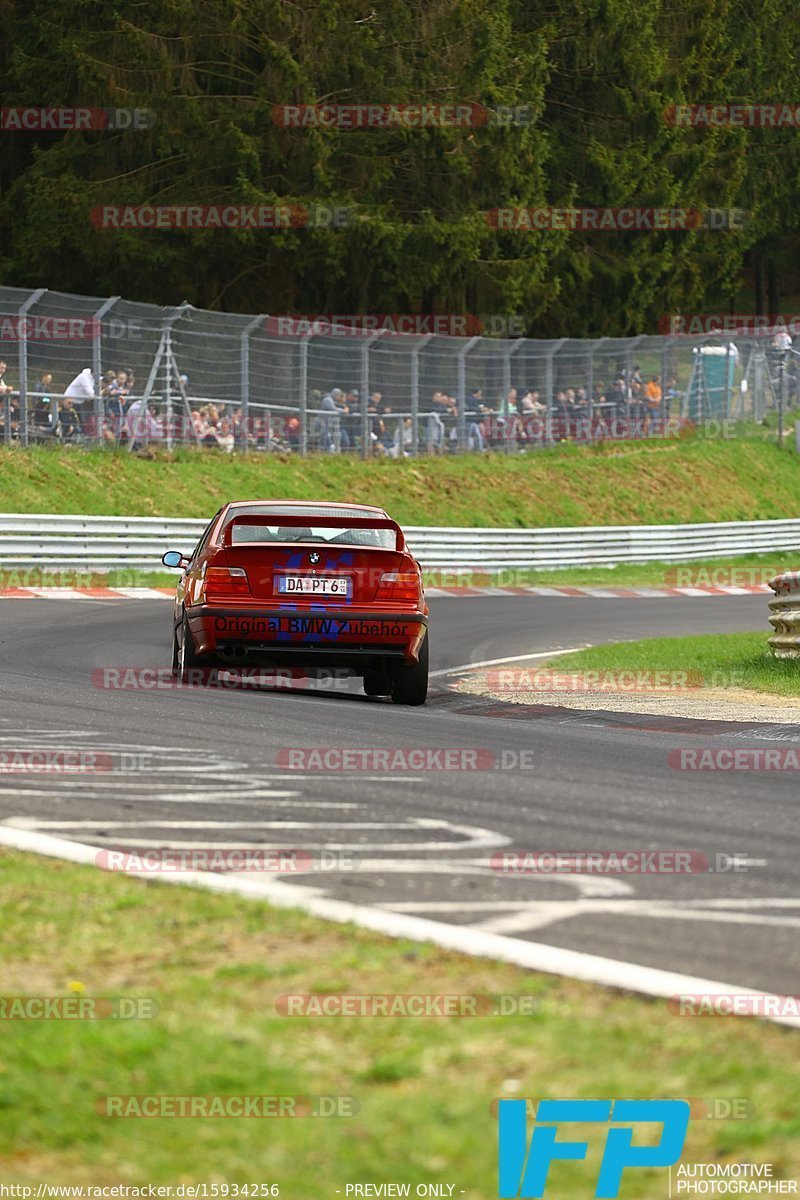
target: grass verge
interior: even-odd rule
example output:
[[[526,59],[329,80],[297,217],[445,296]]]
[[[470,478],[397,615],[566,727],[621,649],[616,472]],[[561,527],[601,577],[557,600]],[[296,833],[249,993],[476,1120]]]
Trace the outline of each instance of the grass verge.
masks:
[[[489,1107],[499,1096],[742,1098],[750,1109],[746,1120],[692,1120],[684,1153],[685,1161],[754,1161],[775,1163],[775,1175],[795,1179],[800,1173],[800,1081],[795,1064],[797,1032],[750,1020],[676,1017],[665,1004],[374,935],[239,898],[133,880],[45,858],[0,851],[0,875],[6,915],[0,928],[5,995],[130,995],[155,998],[160,1008],[155,1020],[5,1021],[0,1056],[0,1167],[7,1183],[276,1182],[283,1197],[331,1197],[349,1181],[450,1182],[474,1199],[496,1197],[496,1124]],[[356,1117],[320,1119],[114,1119],[97,1115],[96,1102],[106,1095],[352,1095],[360,1106]],[[537,1015],[458,1018],[280,1017],[275,999],[288,993],[343,992],[357,993],[522,995],[537,1002]],[[585,1197],[592,1188],[601,1150],[597,1141],[587,1165],[558,1164],[560,1197]],[[627,1172],[621,1196],[630,1200],[667,1194],[665,1172]]]
[[[672,523],[779,518],[800,508],[800,474],[794,454],[766,439],[772,435],[761,429],[737,425],[726,440],[700,438],[601,444],[591,447],[569,445],[510,456],[499,454],[395,460],[313,455],[305,459],[277,454],[243,457],[189,450],[138,457],[126,452],[72,448],[0,447],[0,511],[191,517],[211,515],[219,505],[233,498],[281,497],[342,500],[379,504],[403,524],[521,527]]]
[[[800,696],[800,671],[796,662],[775,658],[767,646],[767,633],[745,632],[673,638],[656,638],[594,647],[570,655],[567,670],[575,671],[687,672],[696,686],[714,687],[772,693],[781,696]]]

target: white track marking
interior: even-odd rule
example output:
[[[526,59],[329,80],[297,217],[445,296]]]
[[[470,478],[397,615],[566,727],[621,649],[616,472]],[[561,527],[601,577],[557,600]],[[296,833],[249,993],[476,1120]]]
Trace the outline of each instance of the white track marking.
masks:
[[[373,874],[420,875],[425,876],[438,875],[475,876],[487,879],[496,878],[497,874],[483,859],[455,858],[442,860],[398,858],[359,858],[357,868],[359,875]],[[632,886],[622,880],[609,877],[590,877],[573,874],[540,877],[540,881],[575,888],[582,898],[596,897],[630,896],[633,891]],[[530,907],[531,899],[519,902],[511,901],[490,902],[505,911],[514,907]],[[350,866],[332,867],[325,874],[329,876],[352,871]],[[414,906],[407,911],[426,911],[432,906],[425,902],[414,902]],[[387,902],[383,907],[400,909],[404,907]],[[451,846],[452,852],[459,852],[460,846],[454,842]],[[462,906],[457,902],[452,902],[457,910]],[[392,850],[391,846],[386,846],[384,850]]]
[[[571,902],[543,901],[530,904],[527,912],[520,909],[505,916],[490,919],[473,927],[486,932],[509,934],[528,931],[571,917],[605,914],[643,918],[750,925],[800,927],[800,916],[769,916],[757,913],[727,912],[718,907],[704,911],[701,901],[694,902],[698,907],[693,909],[677,905],[673,902],[643,899],[619,900],[595,900],[577,899]],[[753,898],[748,902],[753,909],[759,909],[759,900]]]
[[[437,677],[470,671],[480,668],[514,662],[519,662],[551,657],[578,652],[591,647],[588,643],[578,647],[563,649],[557,649],[528,654],[522,654],[464,664],[454,667],[435,670],[429,673],[429,677]]]
[[[187,793],[177,798],[173,793],[152,793],[148,796],[140,796],[132,793],[129,787],[124,795],[136,804],[142,801],[162,803],[198,803],[213,802],[207,793]],[[0,795],[45,797],[53,799],[65,799],[73,798],[67,789],[59,796],[64,781],[60,778],[58,785],[48,789],[36,789],[24,787],[0,787]],[[299,795],[296,791],[284,790],[269,791],[265,790],[254,795],[249,793],[242,797],[228,796],[229,804],[248,803],[260,803],[264,800],[283,799]],[[105,790],[92,789],[85,786],[79,793],[81,799],[92,799],[113,802],[117,797],[108,794]],[[331,803],[331,807],[349,807]]]
[[[530,901],[515,902],[501,901],[415,901],[397,903],[385,902],[375,906],[383,910],[401,913],[420,913],[431,912],[440,913],[496,912],[529,911],[532,907]],[[560,900],[549,902],[558,907],[565,906],[572,907],[572,903]]]
[[[428,818],[410,818],[405,822],[349,821],[327,822],[306,821],[218,822],[151,821],[147,820],[119,821],[98,821],[40,820],[25,815],[7,818],[0,826],[34,832],[43,829],[63,830],[78,829],[94,830],[156,828],[184,829],[188,828],[243,829],[253,828],[289,831],[297,829],[380,830],[402,830],[411,833],[421,833],[428,830],[444,831],[462,840],[372,843],[346,842],[303,843],[307,848],[391,853],[398,852],[458,851],[464,849],[491,849],[507,845],[510,839],[493,831],[477,827],[453,824],[448,821]],[[166,846],[165,839],[140,838],[135,832],[127,835],[135,845],[143,847]],[[239,848],[241,842],[203,842],[203,846],[221,850]],[[168,839],[168,847],[174,849],[189,849],[198,847],[198,841],[175,841]],[[268,848],[263,844],[247,842],[254,848]]]
[[[300,821],[292,820],[260,821],[256,820],[240,821],[137,819],[133,820],[41,820],[25,817],[11,817],[5,824],[24,829],[118,829],[122,828],[209,829],[279,829],[381,829],[406,830],[417,822],[389,822],[367,821],[362,822],[336,821]]]
[[[527,912],[521,911],[490,919],[473,926],[477,931],[504,935],[544,928],[585,911],[580,900],[553,902],[541,905],[531,905]]]
[[[253,850],[284,850],[297,849],[297,843],[244,841],[212,841],[208,840],[178,841],[159,839],[144,839],[137,836],[125,840],[125,845],[134,849],[155,847],[168,850],[187,850],[196,849],[200,846],[205,850],[223,851],[246,848]],[[356,841],[344,842],[312,842],[303,838],[302,845],[303,850],[320,850],[356,852],[413,852],[457,849],[459,844],[451,842],[430,842],[364,843]],[[106,848],[116,844],[110,840]]]
[[[762,1011],[768,998],[778,1007],[782,998],[731,983],[697,977],[519,939],[510,938],[465,927],[306,894],[302,886],[285,884],[270,879],[233,877],[223,874],[197,872],[151,876],[151,882],[180,886],[192,886],[219,893],[234,894],[269,902],[274,906],[300,910],[329,921],[353,924],[390,937],[428,943],[477,957],[512,963],[520,967],[665,999],[682,994],[735,994],[759,996]],[[45,834],[0,826],[0,845],[95,867],[99,847],[79,844]],[[800,1017],[769,1015],[763,1019],[800,1030]]]

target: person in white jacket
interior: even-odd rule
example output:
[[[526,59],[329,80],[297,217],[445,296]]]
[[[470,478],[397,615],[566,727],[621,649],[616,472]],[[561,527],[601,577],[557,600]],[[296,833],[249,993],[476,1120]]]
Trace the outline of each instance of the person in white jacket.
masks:
[[[71,398],[78,404],[95,397],[95,383],[93,374],[91,368],[86,367],[82,370],[71,382],[66,389],[64,395]]]

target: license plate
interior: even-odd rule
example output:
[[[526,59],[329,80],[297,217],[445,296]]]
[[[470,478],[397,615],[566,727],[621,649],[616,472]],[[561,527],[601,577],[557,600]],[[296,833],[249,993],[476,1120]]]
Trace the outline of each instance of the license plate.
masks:
[[[335,596],[334,597],[349,598],[351,590],[351,580],[345,577],[328,578],[313,576],[276,576],[276,589],[279,594]]]

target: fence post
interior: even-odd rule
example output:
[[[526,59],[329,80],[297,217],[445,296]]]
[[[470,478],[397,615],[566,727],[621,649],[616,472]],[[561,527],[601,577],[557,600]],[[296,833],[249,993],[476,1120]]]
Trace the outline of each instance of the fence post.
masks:
[[[467,449],[466,438],[466,414],[465,410],[466,390],[466,356],[474,344],[482,339],[476,336],[469,339],[458,355],[458,382],[457,453]]]
[[[371,449],[369,419],[368,414],[369,374],[369,350],[372,344],[381,337],[382,333],[376,333],[367,339],[361,350],[361,361],[360,384],[361,391],[360,400],[362,450],[361,457],[365,459],[371,457]],[[402,425],[400,431],[401,444],[400,449],[400,454],[402,458]]]
[[[553,440],[552,433],[553,428],[552,415],[555,389],[554,380],[554,359],[555,355],[567,339],[561,338],[546,354],[546,376],[547,406],[545,440],[546,444],[551,444]]]
[[[96,440],[98,445],[102,445],[103,439],[103,420],[104,414],[102,392],[102,320],[118,301],[121,297],[115,296],[106,300],[96,312],[93,317],[93,335],[92,342],[93,372],[95,383],[95,406]]]
[[[509,415],[509,393],[511,389],[511,359],[524,344],[525,339],[520,338],[515,340],[504,357],[504,390],[502,406],[503,428],[503,440],[505,452],[511,453],[511,429],[517,414]]]
[[[250,364],[250,336],[253,330],[262,322],[267,321],[267,316],[262,314],[253,318],[241,333],[240,356],[240,383],[241,405],[243,413],[243,423],[245,432],[244,443],[244,452],[248,453],[249,443],[249,414],[250,392],[249,378]],[[269,450],[269,439],[267,447]]]
[[[419,457],[419,358],[421,350],[433,339],[434,334],[425,334],[414,346],[411,353],[411,403],[412,425],[412,445],[414,457]]]
[[[300,392],[299,401],[300,435],[299,449],[301,457],[306,457],[308,452],[307,404],[308,394],[308,347],[311,334],[306,334],[300,344]]]
[[[20,443],[24,446],[28,446],[27,365],[27,348],[28,344],[26,316],[29,310],[45,293],[48,289],[40,288],[30,295],[20,308],[18,312],[18,326],[21,334],[19,344],[19,401],[20,423]],[[10,405],[7,405],[7,427],[10,421]]]
[[[594,399],[593,395],[594,387],[593,361],[594,353],[595,341],[591,341],[587,346],[588,366],[586,377],[587,381],[586,385],[587,399],[588,431],[588,440],[590,444],[594,442],[593,433]]]
[[[174,324],[181,319],[186,311],[192,308],[188,301],[184,301],[167,321],[165,329],[164,357],[166,365],[165,394],[165,423],[167,431],[167,441],[168,451],[172,449],[171,429],[172,425],[172,374],[174,369],[178,386],[184,406],[184,418],[188,408],[185,391],[183,385],[180,381],[180,375],[172,346],[172,329]],[[146,403],[142,411],[144,417],[145,445],[149,445],[149,410]]]
[[[667,390],[668,358],[670,340],[667,336],[663,336],[661,345],[662,345],[660,358],[661,362],[661,424],[662,436],[666,438],[668,436],[668,432]]]

